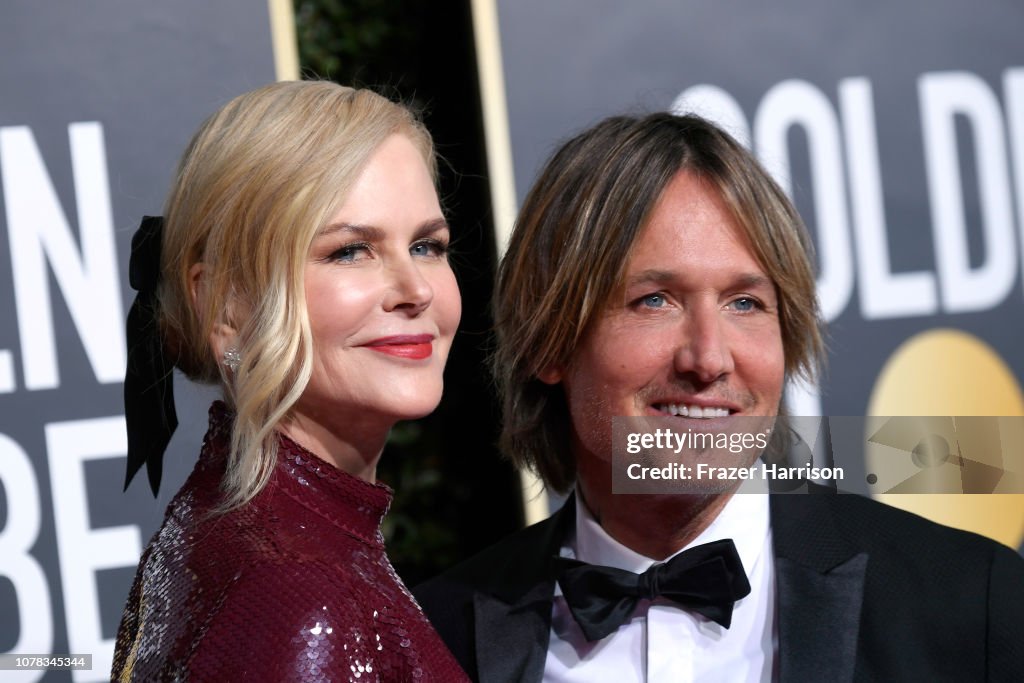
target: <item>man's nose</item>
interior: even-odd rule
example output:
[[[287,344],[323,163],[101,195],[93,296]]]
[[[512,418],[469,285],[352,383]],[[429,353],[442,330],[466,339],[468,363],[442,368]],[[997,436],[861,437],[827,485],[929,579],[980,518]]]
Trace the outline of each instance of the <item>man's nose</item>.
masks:
[[[677,373],[693,375],[702,383],[709,383],[733,371],[734,364],[725,328],[726,323],[717,307],[713,305],[702,305],[690,311],[681,327],[679,343],[674,358]]]
[[[386,311],[402,310],[412,315],[416,315],[426,309],[432,301],[434,294],[432,287],[421,271],[420,267],[411,257],[390,263],[387,268],[388,287],[383,304]]]

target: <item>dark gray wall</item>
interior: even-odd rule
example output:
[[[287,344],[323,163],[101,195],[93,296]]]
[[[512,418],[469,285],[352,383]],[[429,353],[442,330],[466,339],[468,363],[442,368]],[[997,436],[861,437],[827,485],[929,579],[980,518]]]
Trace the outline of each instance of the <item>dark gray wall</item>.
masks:
[[[168,500],[191,467],[203,431],[209,396],[194,396],[196,389],[179,383],[180,429],[170,448],[160,500],[154,502],[143,475],[122,495],[124,452],[122,387],[124,356],[123,320],[132,299],[126,276],[130,239],[142,214],[159,214],[176,164],[191,133],[206,116],[236,94],[275,80],[267,3],[239,0],[159,2],[155,0],[95,0],[91,2],[10,0],[0,10],[0,320],[0,652],[94,654],[94,671],[79,673],[73,680],[107,680],[116,626],[142,546],[156,528]],[[70,673],[4,672],[1,680],[72,680]]]

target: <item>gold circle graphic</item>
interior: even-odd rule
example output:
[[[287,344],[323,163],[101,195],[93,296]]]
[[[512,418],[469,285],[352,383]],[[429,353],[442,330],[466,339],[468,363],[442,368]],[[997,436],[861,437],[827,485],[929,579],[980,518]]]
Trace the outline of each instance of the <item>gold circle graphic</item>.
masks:
[[[974,335],[955,329],[934,329],[917,334],[899,346],[884,365],[876,381],[869,400],[868,416],[1024,416],[1024,393],[1010,369],[994,349]],[[880,494],[875,499],[923,516],[942,524],[986,535],[1015,549],[1019,548],[1024,537],[1024,494]]]

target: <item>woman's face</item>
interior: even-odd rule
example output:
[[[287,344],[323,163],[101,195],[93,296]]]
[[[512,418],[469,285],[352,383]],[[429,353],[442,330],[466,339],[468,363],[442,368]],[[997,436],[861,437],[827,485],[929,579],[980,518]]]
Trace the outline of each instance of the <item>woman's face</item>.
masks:
[[[371,156],[344,204],[313,241],[305,272],[305,289],[314,353],[312,377],[294,411],[303,423],[310,421],[336,434],[368,425],[422,417],[436,408],[442,393],[442,373],[461,314],[460,293],[446,254],[450,237],[430,175],[421,154],[406,136],[395,134],[384,141]]]

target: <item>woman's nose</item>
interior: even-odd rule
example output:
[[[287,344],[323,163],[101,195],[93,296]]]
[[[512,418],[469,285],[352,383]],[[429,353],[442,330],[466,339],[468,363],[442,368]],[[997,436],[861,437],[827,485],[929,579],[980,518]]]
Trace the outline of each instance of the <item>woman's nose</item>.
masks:
[[[433,289],[415,262],[410,258],[389,265],[388,274],[390,281],[387,293],[384,300],[384,306],[386,310],[404,310],[414,315],[426,309],[432,301],[434,294]]]

